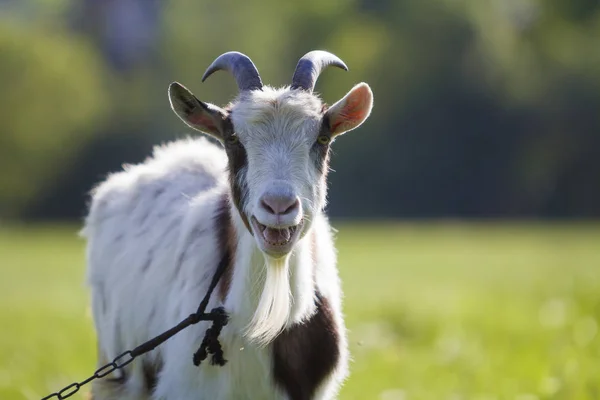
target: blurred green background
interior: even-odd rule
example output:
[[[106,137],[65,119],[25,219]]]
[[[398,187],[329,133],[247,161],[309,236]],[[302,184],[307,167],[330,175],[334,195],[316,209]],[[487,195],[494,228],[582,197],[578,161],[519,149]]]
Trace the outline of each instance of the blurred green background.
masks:
[[[95,367],[95,342],[84,283],[84,242],[76,237],[92,186],[124,163],[142,162],[155,144],[194,134],[170,111],[166,88],[175,79],[191,89],[202,100],[223,105],[236,94],[235,81],[225,74],[200,82],[204,69],[221,53],[235,49],[252,57],[265,83],[277,86],[289,84],[298,58],[312,49],[327,49],[346,61],[351,71],[326,70],[316,88],[330,105],[361,80],[371,84],[375,97],[374,112],[362,128],[335,142],[328,211],[336,227],[354,362],[341,398],[395,400],[421,399],[482,400],[600,399],[600,188],[600,0],[307,0],[303,2],[254,1],[114,0],[0,0],[0,399],[37,399],[89,374]]]

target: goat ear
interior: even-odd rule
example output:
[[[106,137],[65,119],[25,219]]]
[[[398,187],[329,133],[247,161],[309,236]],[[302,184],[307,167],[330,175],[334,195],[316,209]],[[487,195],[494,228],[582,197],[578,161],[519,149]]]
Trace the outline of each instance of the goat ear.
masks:
[[[360,83],[355,86],[340,100],[334,104],[326,111],[325,116],[327,119],[331,136],[333,137],[354,129],[358,127],[367,119],[371,112],[373,103],[373,94],[367,83]]]
[[[169,87],[168,93],[171,107],[177,116],[193,129],[203,132],[212,136],[219,140],[223,140],[224,134],[224,122],[227,117],[227,113],[220,108],[214,105],[200,101],[186,88],[177,82],[173,82]]]

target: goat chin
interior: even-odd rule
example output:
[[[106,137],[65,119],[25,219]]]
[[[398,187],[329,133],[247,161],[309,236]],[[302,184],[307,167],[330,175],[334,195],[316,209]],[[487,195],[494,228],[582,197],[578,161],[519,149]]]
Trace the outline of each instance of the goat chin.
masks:
[[[286,326],[290,317],[291,301],[292,303],[289,278],[289,255],[279,259],[266,257],[262,280],[264,282],[262,292],[255,312],[245,331],[246,337],[259,346],[264,346],[270,343]]]

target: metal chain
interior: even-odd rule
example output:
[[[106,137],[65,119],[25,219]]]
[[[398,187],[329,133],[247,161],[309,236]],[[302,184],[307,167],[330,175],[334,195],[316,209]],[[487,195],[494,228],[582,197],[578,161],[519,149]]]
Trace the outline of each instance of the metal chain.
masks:
[[[40,399],[45,400],[55,398],[61,400],[70,397],[79,391],[81,387],[96,379],[103,378],[116,370],[121,369],[130,363],[137,357],[151,351],[164,342],[182,330],[201,321],[212,321],[212,327],[207,330],[200,349],[193,355],[193,363],[197,366],[205,359],[208,353],[213,353],[213,365],[223,365],[227,362],[223,357],[221,347],[218,341],[218,335],[223,327],[228,323],[228,317],[223,307],[214,308],[210,313],[205,313],[210,297],[230,261],[230,252],[226,251],[215,273],[205,296],[199,306],[197,311],[189,316],[174,327],[153,338],[131,350],[126,351],[118,356],[111,362],[97,369],[93,375],[83,381],[70,384],[59,391]]]
[[[67,386],[58,392],[48,395],[41,400],[51,399],[55,397],[58,399],[65,399],[77,393],[81,387],[95,379],[99,379],[108,375],[114,371],[122,368],[132,362],[137,356],[132,355],[132,351],[127,351],[116,357],[111,363],[110,363],[103,366],[94,372],[94,374],[85,380],[79,383],[75,382]],[[130,357],[121,363],[120,361],[127,356]]]

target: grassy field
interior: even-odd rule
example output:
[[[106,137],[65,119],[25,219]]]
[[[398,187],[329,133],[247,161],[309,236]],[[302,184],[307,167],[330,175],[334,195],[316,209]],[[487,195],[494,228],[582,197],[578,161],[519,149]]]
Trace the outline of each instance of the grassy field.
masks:
[[[345,306],[353,356],[352,374],[342,392],[341,399],[411,400],[416,399],[455,400],[464,399],[485,400],[600,399],[600,225],[546,225],[432,224],[360,225],[337,224],[340,268],[346,295]],[[85,378],[94,370],[95,342],[88,307],[87,291],[83,283],[84,243],[76,237],[74,228],[0,229],[0,400],[37,399],[73,381]]]

